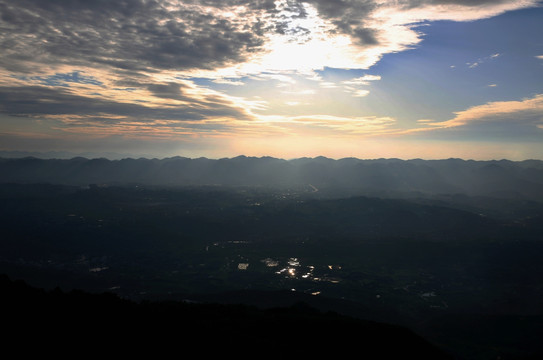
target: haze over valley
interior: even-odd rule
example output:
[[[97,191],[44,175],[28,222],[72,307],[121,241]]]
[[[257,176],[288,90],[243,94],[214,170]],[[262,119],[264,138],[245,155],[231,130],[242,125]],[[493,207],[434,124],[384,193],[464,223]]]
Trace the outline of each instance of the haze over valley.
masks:
[[[514,358],[540,351],[539,342],[530,341],[529,333],[541,330],[541,256],[543,252],[543,163],[539,161],[467,161],[455,159],[437,161],[385,159],[374,160],[313,158],[289,160],[242,157],[227,159],[91,159],[49,160],[30,158],[0,160],[1,225],[4,233],[0,261],[1,271],[44,288],[82,289],[92,292],[111,292],[133,301],[142,300],[241,303],[264,308],[292,305],[302,301],[322,311],[334,311],[347,316],[406,326],[459,358],[482,358],[497,353]],[[484,329],[491,326],[494,333],[470,334],[465,328]]]

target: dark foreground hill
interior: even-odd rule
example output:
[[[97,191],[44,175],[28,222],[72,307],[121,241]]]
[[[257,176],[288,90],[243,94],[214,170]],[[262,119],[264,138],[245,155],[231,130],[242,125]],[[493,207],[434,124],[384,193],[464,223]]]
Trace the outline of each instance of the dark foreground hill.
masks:
[[[146,302],[138,303],[122,299],[110,293],[92,294],[75,290],[63,293],[59,288],[49,291],[34,288],[21,281],[12,281],[4,274],[0,279],[5,312],[11,316],[3,324],[8,333],[4,349],[15,348],[19,356],[32,355],[47,356],[113,355],[130,356],[134,355],[159,357],[166,355],[182,357],[186,355],[209,356],[238,356],[244,358],[290,358],[294,357],[309,358],[314,356],[339,358],[355,355],[360,358],[381,359],[413,358],[418,359],[451,359],[448,355],[410,331],[400,327],[346,317],[333,313],[321,313],[303,303],[292,307],[263,310],[248,306],[238,305],[201,304],[181,302]]]

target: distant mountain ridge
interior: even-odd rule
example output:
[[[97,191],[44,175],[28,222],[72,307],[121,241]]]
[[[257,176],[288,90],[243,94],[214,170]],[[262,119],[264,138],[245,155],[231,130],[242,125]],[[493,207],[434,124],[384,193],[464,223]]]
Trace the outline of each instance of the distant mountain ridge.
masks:
[[[232,158],[216,159],[175,157],[162,159],[130,158],[119,160],[110,160],[103,158],[40,159],[32,157],[20,158],[0,158],[0,182],[37,183],[47,183],[84,186],[91,184],[133,184],[171,186],[215,185],[224,186],[307,187],[308,191],[332,192],[342,195],[393,195],[413,193],[430,194],[463,194],[473,196],[489,196],[543,201],[543,161],[537,160],[514,161],[504,160],[481,161],[457,159],[429,160],[416,159],[412,160],[387,159],[364,160],[355,158],[333,159],[321,157],[286,160],[270,157],[253,157],[239,156]]]

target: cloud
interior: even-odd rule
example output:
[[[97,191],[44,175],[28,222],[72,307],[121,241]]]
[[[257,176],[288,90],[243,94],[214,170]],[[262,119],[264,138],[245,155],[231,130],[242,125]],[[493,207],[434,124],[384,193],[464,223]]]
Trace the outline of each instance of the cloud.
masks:
[[[351,93],[353,97],[364,97],[369,95],[370,91],[366,89],[361,89],[357,87],[370,85],[371,81],[377,81],[381,79],[381,77],[377,75],[369,75],[367,74],[363,76],[349,80],[342,81],[341,84],[343,85],[344,91]]]
[[[331,22],[334,26],[333,32],[345,34],[352,38],[355,45],[367,55],[359,58],[361,68],[367,68],[380,59],[383,54],[405,50],[418,44],[421,40],[423,35],[418,26],[427,21],[447,20],[458,21],[470,21],[492,17],[507,11],[529,7],[537,6],[538,1],[524,0],[519,1],[509,0],[496,1],[492,0],[471,1],[465,0],[403,0],[363,1],[345,0],[341,1],[331,0],[303,0],[304,3],[315,7],[322,18]]]
[[[367,90],[361,89],[363,90],[358,89],[353,91],[353,96],[356,97],[364,97],[370,94],[369,90]]]
[[[456,112],[456,117],[448,121],[434,124],[443,127],[454,127],[468,124],[468,123],[485,121],[490,122],[503,119],[507,119],[511,122],[519,123],[524,122],[536,125],[543,125],[543,94],[539,94],[531,98],[518,101],[502,101],[492,102],[482,105],[475,106],[463,111]]]
[[[228,118],[239,120],[248,120],[251,116],[248,110],[249,104],[245,107],[236,103],[234,99],[228,98],[215,93],[197,94],[194,89],[183,83],[167,83],[165,84],[148,84],[149,95],[146,101],[121,101],[124,95],[119,95],[119,99],[110,99],[98,96],[86,96],[73,93],[68,89],[61,87],[24,86],[0,87],[0,112],[12,116],[48,119],[55,119],[58,123],[67,126],[83,126],[87,123],[101,123],[105,125],[134,122],[146,122],[150,124],[154,121],[166,120],[177,122],[215,118],[221,119]]]
[[[469,68],[473,69],[486,62],[491,61],[503,55],[499,53],[496,53],[485,57],[480,58],[473,62],[467,62],[466,64]]]
[[[381,80],[381,76],[377,75],[364,75],[364,76],[349,80],[343,81],[342,82],[343,84],[356,86],[359,85],[369,85],[371,81],[376,81]]]
[[[421,26],[437,20],[468,21],[492,17],[508,11],[535,6],[539,3],[535,0],[472,1],[452,0],[439,1],[425,0],[379,0],[279,0],[269,4],[265,11],[259,15],[261,33],[265,42],[259,51],[255,52],[250,63],[239,63],[229,68],[220,69],[223,76],[241,76],[262,71],[296,71],[308,74],[313,70],[323,69],[324,67],[358,69],[367,69],[379,61],[384,54],[401,51],[415,47],[424,37]],[[217,1],[205,1],[206,4],[218,4],[226,8],[235,4],[240,5],[242,1]],[[199,73],[209,77],[209,73]]]
[[[245,85],[245,83],[241,81],[224,78],[220,78],[212,80],[214,83],[227,85],[236,86],[241,86]]]
[[[302,90],[294,90],[282,91],[282,93],[292,95],[313,95],[317,92],[315,90],[311,89],[304,89]]]
[[[200,6],[174,2],[133,0],[111,2],[103,0],[90,1],[76,0],[57,1],[21,0],[16,2],[2,1],[0,7],[2,14],[2,32],[0,36],[0,47],[3,52],[0,65],[14,71],[31,72],[35,63],[50,64],[94,65],[107,66],[118,69],[143,71],[180,70],[199,68],[210,69],[246,60],[263,45],[264,40],[255,29],[258,23],[252,16],[231,18],[219,13],[210,13]]]
[[[394,118],[388,117],[368,116],[364,117],[349,117],[313,114],[315,115],[285,116],[263,116],[259,117],[261,122],[278,130],[288,135],[311,136],[343,137],[347,136],[366,136],[370,137],[393,132],[396,121]]]
[[[275,73],[267,72],[261,72],[263,73],[256,74],[251,76],[251,79],[258,80],[270,80],[278,82],[278,87],[290,86],[291,85],[296,83],[296,80],[286,74]]]
[[[543,94],[538,94],[531,98],[511,101],[497,101],[471,107],[465,110],[456,112],[455,117],[447,121],[439,122],[428,120],[419,120],[419,124],[424,125],[424,128],[417,128],[406,133],[422,134],[426,137],[431,137],[435,134],[463,138],[508,138],[512,139],[521,136],[525,140],[536,139],[543,140]]]
[[[377,62],[383,54],[407,49],[421,41],[422,34],[415,26],[425,21],[442,20],[466,21],[493,16],[506,11],[536,5],[536,0],[496,1],[366,0],[282,0],[278,1],[218,0],[192,0],[180,2],[171,0],[84,1],[80,0],[20,0],[16,2],[0,0],[1,21],[0,48],[0,66],[12,72],[33,74],[45,66],[106,67],[118,72],[149,73],[165,71],[210,72],[221,70],[235,74],[257,73],[264,70],[299,70],[308,71],[325,67],[368,68]]]
[[[328,81],[321,81],[319,84],[319,85],[321,88],[330,89],[338,88],[339,87],[336,83]]]

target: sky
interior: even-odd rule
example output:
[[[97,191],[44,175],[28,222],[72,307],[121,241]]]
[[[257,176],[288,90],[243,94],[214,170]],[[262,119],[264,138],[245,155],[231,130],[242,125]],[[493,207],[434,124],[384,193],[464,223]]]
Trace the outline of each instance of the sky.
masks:
[[[543,159],[543,1],[533,0],[189,0],[0,0],[0,151],[14,151],[116,154],[120,157],[199,157],[270,156],[289,159],[302,157],[434,159],[459,158],[480,160],[495,159]]]

